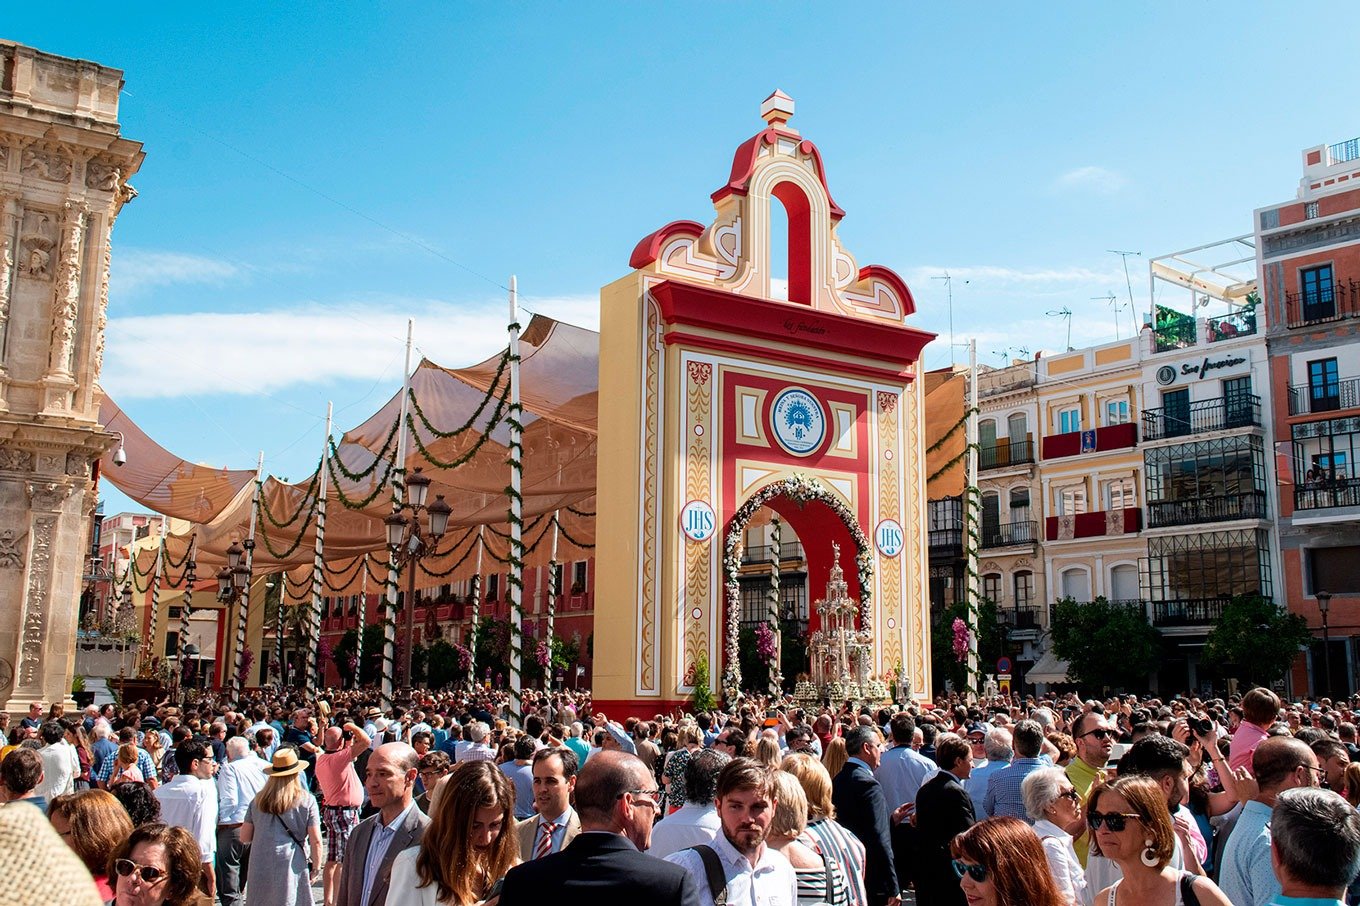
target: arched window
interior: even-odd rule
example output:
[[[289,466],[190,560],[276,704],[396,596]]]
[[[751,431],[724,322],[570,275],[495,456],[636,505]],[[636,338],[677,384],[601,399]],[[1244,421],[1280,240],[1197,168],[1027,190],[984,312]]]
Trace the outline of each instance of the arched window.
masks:
[[[1008,422],[1008,436],[1011,444],[1015,444],[1023,442],[1028,439],[1027,419],[1026,413],[1020,412],[1009,415]]]
[[[986,574],[982,576],[982,586],[981,591],[982,597],[990,601],[995,604],[1001,604],[1001,582],[1002,578],[999,573]]]
[[[1060,572],[1060,584],[1063,597],[1069,597],[1078,602],[1084,603],[1091,601],[1091,591],[1090,574],[1087,569],[1079,567],[1070,567]]]
[[[1111,600],[1122,601],[1135,601],[1141,599],[1137,566],[1130,564],[1122,564],[1110,568],[1110,592],[1108,596]]]
[[[1033,574],[1029,571],[1018,571],[1013,575],[1014,603],[1017,608],[1030,606],[1033,602]]]

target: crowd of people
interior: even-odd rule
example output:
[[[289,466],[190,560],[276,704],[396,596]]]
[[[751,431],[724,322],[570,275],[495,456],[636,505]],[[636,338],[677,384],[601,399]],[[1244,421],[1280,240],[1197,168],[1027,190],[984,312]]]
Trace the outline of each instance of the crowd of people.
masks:
[[[1225,699],[1055,696],[960,701],[956,695],[900,707],[833,705],[807,709],[789,700],[750,697],[726,711],[637,715],[598,714],[587,692],[525,693],[523,724],[511,720],[505,691],[411,691],[385,709],[374,690],[338,691],[307,701],[296,695],[255,693],[236,703],[208,694],[180,708],[164,703],[92,706],[78,715],[36,701],[17,723],[0,713],[0,876],[22,879],[34,902],[158,906],[312,906],[317,885],[325,906],[517,906],[547,898],[567,903],[897,906],[908,896],[923,906],[1107,906],[1206,904],[1253,906],[1360,903],[1360,761],[1355,720],[1360,700],[1286,703],[1265,687]]]

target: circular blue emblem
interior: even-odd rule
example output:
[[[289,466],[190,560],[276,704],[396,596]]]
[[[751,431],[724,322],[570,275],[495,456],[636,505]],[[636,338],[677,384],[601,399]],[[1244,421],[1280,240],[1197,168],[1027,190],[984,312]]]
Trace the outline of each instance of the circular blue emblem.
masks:
[[[807,390],[795,387],[783,390],[775,397],[771,410],[771,419],[774,436],[781,447],[793,455],[802,456],[808,455],[820,447],[826,435],[826,417],[820,402]]]

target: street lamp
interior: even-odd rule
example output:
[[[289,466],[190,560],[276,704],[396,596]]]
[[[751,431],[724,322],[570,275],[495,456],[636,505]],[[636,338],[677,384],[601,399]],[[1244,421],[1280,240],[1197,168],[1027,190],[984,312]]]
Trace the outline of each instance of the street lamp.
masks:
[[[1316,591],[1315,595],[1322,620],[1323,638],[1324,646],[1323,650],[1324,668],[1323,682],[1318,691],[1319,697],[1325,697],[1330,691],[1330,672],[1329,629],[1328,618],[1330,602],[1332,594],[1325,591]]]
[[[407,686],[413,686],[413,656],[416,566],[421,560],[437,555],[439,542],[445,534],[452,511],[451,506],[445,502],[444,495],[436,495],[435,501],[427,505],[429,491],[432,480],[417,467],[407,481],[408,500],[384,519],[388,546],[398,569],[406,573],[407,581],[405,604],[406,649],[404,659],[404,675]],[[428,528],[422,528],[421,513],[427,514]]]

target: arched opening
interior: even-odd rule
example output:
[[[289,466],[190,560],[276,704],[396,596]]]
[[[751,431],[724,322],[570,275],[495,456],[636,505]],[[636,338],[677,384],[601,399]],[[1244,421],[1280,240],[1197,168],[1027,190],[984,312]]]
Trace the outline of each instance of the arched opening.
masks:
[[[1089,571],[1082,567],[1070,567],[1062,571],[1060,575],[1060,583],[1062,596],[1071,598],[1078,603],[1089,603],[1091,599],[1091,584]]]
[[[772,299],[789,300],[789,217],[787,209],[781,204],[770,203],[769,216],[769,294]]]
[[[785,264],[787,277],[787,301],[810,305],[812,301],[810,202],[804,190],[792,182],[786,181],[775,185],[770,194],[781,202],[785,213],[787,241],[783,245],[786,250]],[[771,232],[771,250],[770,261],[774,262],[774,236]],[[775,219],[775,208],[771,203],[771,224]]]

